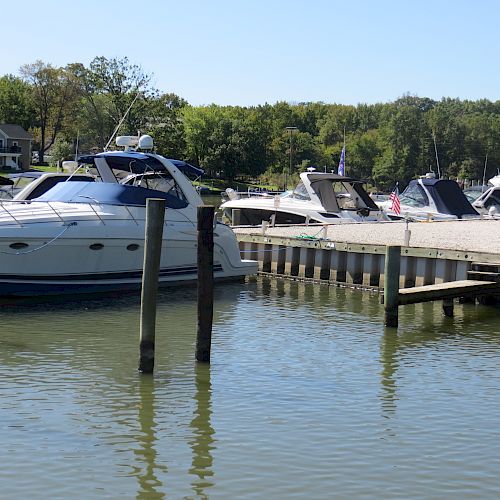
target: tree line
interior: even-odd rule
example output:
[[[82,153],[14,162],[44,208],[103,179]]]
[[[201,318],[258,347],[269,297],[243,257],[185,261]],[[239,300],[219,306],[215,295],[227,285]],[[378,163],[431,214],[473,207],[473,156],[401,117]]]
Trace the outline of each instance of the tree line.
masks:
[[[41,162],[48,151],[56,158],[72,157],[76,152],[87,153],[104,149],[124,116],[117,134],[148,133],[154,138],[156,151],[165,156],[183,159],[204,168],[209,176],[227,179],[259,179],[263,182],[281,184],[285,175],[294,176],[309,167],[336,172],[342,148],[346,144],[346,175],[366,180],[382,190],[390,189],[397,181],[402,184],[431,170],[444,176],[474,179],[494,176],[500,167],[500,101],[479,100],[475,101],[445,98],[438,101],[406,94],[393,102],[372,104],[344,105],[319,102],[295,103],[280,102],[249,107],[231,106],[192,106],[183,98],[172,93],[162,93],[151,84],[152,77],[127,59],[96,57],[86,66],[78,62],[59,67],[39,61],[21,66],[18,74],[0,76],[0,122],[18,124],[32,132]]]

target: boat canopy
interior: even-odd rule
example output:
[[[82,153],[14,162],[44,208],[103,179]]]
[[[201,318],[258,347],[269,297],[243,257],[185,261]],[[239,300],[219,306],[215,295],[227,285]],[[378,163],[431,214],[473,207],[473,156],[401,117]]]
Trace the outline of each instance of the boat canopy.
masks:
[[[457,183],[453,180],[439,179],[431,179],[421,178],[422,185],[426,188],[433,199],[439,212],[456,216],[460,218],[464,215],[477,215],[478,213],[469,202]],[[416,180],[412,180],[410,184],[419,182]]]
[[[337,183],[343,186],[346,191],[350,193],[350,189],[346,186],[351,186],[356,196],[362,200],[363,206],[372,210],[380,210],[364,189],[362,185],[363,181],[357,180],[353,178],[341,176],[336,174],[320,173],[307,174],[311,184],[311,186],[318,195],[324,207],[327,211],[338,212],[340,207],[335,199],[335,195],[332,189],[332,183]],[[360,205],[356,208],[362,208]]]
[[[169,159],[171,158],[167,159],[174,164],[179,170],[186,174],[190,174],[198,176],[198,177],[203,175],[204,174],[204,170],[198,167],[196,167],[182,160],[174,159]]]
[[[79,203],[102,204],[116,205],[139,206],[146,206],[146,200],[149,198],[160,198],[165,200],[166,204],[166,208],[181,209],[188,206],[188,202],[168,193],[156,190],[135,186],[109,183],[72,181],[57,184],[41,196],[32,201]]]
[[[155,157],[141,152],[129,151],[125,152],[121,151],[113,151],[79,157],[79,163],[94,165],[95,158],[104,158],[110,168],[125,171],[136,174],[141,174],[151,170],[156,171],[167,171],[167,168]],[[203,170],[181,160],[171,159],[167,160],[171,162],[184,174],[190,174],[199,176],[203,174]]]

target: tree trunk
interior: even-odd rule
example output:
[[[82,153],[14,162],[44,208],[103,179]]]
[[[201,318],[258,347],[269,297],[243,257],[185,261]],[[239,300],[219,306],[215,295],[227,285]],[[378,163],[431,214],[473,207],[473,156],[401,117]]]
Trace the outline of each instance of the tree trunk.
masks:
[[[45,142],[45,128],[43,127],[41,127],[41,139],[39,151],[39,164],[41,164],[41,166],[44,162]]]

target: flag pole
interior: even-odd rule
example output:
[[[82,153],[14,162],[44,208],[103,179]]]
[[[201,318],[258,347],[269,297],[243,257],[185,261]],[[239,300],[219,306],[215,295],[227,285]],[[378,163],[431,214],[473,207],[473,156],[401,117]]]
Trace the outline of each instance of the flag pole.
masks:
[[[344,159],[344,176],[345,174],[345,155],[346,141],[345,136],[346,138],[346,124],[344,124],[343,137],[343,141]]]

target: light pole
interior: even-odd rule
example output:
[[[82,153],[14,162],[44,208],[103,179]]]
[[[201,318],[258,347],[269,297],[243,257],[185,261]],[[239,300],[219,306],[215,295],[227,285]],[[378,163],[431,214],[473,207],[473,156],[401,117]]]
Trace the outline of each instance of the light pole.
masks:
[[[298,128],[293,126],[289,126],[291,127],[286,127],[285,129],[289,134],[289,165],[288,172],[285,171],[285,185],[284,189],[286,192],[288,183],[288,178],[291,174],[292,168],[292,135],[297,132],[298,132]]]

